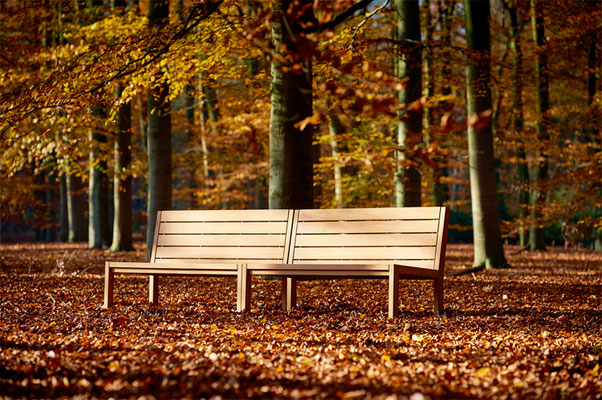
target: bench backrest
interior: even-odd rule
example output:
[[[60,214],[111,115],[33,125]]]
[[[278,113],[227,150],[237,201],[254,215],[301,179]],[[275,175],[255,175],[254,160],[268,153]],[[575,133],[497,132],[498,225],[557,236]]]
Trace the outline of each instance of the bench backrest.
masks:
[[[205,262],[228,263],[244,261],[279,263],[286,262],[288,257],[293,210],[192,210],[190,211],[158,211],[152,254],[150,261],[157,263],[186,260],[193,262]]]
[[[293,227],[293,241],[288,263],[298,264],[303,263],[311,264],[322,263],[365,263],[383,262],[442,271],[444,266],[447,224],[447,209],[443,207],[406,207],[402,208],[326,209],[297,210]]]

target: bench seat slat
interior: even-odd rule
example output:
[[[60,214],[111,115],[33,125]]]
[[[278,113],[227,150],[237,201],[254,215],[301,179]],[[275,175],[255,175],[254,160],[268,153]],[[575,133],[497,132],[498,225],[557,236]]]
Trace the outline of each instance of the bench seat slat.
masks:
[[[359,258],[363,259],[386,260],[391,260],[401,258],[409,260],[434,260],[435,254],[435,247],[355,247],[341,248],[327,247],[296,247],[294,254],[294,262],[301,261],[305,259],[318,260],[354,260]]]
[[[354,271],[358,270],[377,271],[389,271],[389,264],[361,264],[357,263],[344,265],[345,264],[328,264],[323,262],[320,264],[280,264],[250,263],[246,265],[249,270],[270,270],[274,269],[283,270],[303,270],[314,271],[318,270],[333,271]]]
[[[284,249],[276,247],[163,247],[157,247],[156,259],[167,258],[179,258],[220,259],[278,259],[282,260]]]
[[[191,235],[184,234],[180,235],[159,235],[158,240],[158,246],[165,246],[175,245],[180,246],[255,246],[278,246],[283,247],[285,244],[285,235],[281,234],[261,235],[225,235],[221,234],[213,235],[208,234],[200,235]]]
[[[146,269],[191,269],[221,270],[227,270],[236,271],[237,267],[236,263],[229,262],[227,263],[208,263],[190,262],[193,260],[178,260],[175,262],[158,262],[154,263],[138,262],[108,262],[107,265],[111,268]]]
[[[368,270],[346,271],[315,270],[290,270],[286,269],[284,270],[272,269],[267,272],[258,270],[250,271],[252,275],[266,275],[268,272],[270,276],[302,277],[306,277],[310,278],[319,277],[327,277],[339,279],[346,279],[352,277],[375,277],[380,276],[384,277],[388,276],[388,271],[372,271]]]
[[[344,233],[436,233],[438,228],[438,220],[420,220],[418,221],[365,221],[317,222],[299,222],[297,229],[297,234],[310,234],[333,233],[339,234]]]
[[[417,234],[339,234],[333,233],[334,234],[306,235],[298,235],[296,238],[296,246],[303,247],[311,246],[316,247],[358,246],[436,246],[437,237],[436,233]]]
[[[284,209],[276,210],[188,210],[176,210],[162,211],[161,217],[161,221],[182,222],[204,222],[213,221],[217,222],[264,221],[275,221],[286,222],[288,217],[288,210]]]
[[[222,223],[216,222],[202,223],[196,222],[174,223],[166,222],[160,224],[159,234],[191,234],[195,233],[199,234],[203,233],[246,234],[262,234],[271,233],[284,234],[286,231],[287,222],[226,222]]]
[[[218,272],[217,275],[215,270],[207,269],[177,269],[151,268],[147,269],[129,268],[115,268],[114,272],[118,274],[138,274],[149,275],[147,274],[156,275],[186,275],[190,276],[199,275],[222,276],[236,276],[238,271],[219,270],[219,274]]]
[[[429,269],[433,269],[433,260],[388,260],[384,261],[378,260],[356,259],[354,260],[307,260],[297,261],[292,265],[301,264],[305,265],[312,264],[328,264],[329,262],[344,265],[353,264],[364,263],[368,264],[377,262],[390,263],[398,265],[402,265],[415,268]]]
[[[345,209],[320,209],[314,210],[312,209],[300,210],[299,215],[299,221],[326,221],[343,220],[347,221],[358,220],[389,220],[394,219],[409,220],[432,219],[439,219],[440,207],[421,207],[419,208],[369,208],[355,209],[351,208]]]

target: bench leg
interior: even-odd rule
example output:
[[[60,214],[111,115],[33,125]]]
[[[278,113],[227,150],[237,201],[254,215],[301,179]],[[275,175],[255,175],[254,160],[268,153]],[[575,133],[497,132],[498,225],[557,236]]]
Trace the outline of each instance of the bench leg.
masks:
[[[242,266],[239,271],[238,278],[237,303],[237,312],[243,312],[250,311],[252,290],[252,277],[250,271],[248,271],[246,266]]]
[[[433,286],[434,290],[434,313],[437,315],[442,315],[444,312],[443,289],[443,284],[444,278],[439,278],[434,280]]]
[[[286,311],[290,311],[296,306],[297,298],[297,278],[292,278],[282,277],[281,282],[282,308],[282,309]]]
[[[107,309],[113,306],[114,279],[114,272],[107,264],[105,267],[105,276],[104,297],[104,301],[103,308]]]
[[[388,282],[389,280],[389,284],[388,297],[389,295],[388,304],[388,317],[393,318],[397,317],[399,312],[399,270],[394,266],[390,267]]]
[[[150,275],[149,278],[149,303],[150,303],[154,306],[158,306],[159,304],[159,289],[158,285],[159,281],[159,276],[157,275]]]

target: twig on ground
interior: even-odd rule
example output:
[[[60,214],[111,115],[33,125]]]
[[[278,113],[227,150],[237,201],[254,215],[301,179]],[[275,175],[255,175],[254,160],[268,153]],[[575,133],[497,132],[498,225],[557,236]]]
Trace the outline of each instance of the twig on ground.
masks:
[[[478,272],[483,270],[486,268],[483,266],[477,266],[479,267],[474,267],[465,269],[447,274],[446,276],[450,277],[451,276],[458,276],[468,274],[474,274],[474,272]]]

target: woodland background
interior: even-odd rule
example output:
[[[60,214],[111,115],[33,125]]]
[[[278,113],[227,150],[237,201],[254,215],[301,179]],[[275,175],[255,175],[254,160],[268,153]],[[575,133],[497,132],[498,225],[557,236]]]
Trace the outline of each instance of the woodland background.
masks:
[[[451,242],[472,242],[476,200],[471,201],[469,136],[488,137],[493,149],[482,169],[491,187],[483,188],[488,223],[474,231],[494,239],[499,250],[503,241],[539,249],[554,243],[599,248],[601,227],[600,76],[600,2],[491,0],[491,9],[469,11],[470,2],[438,0],[384,2],[380,1],[265,2],[259,1],[4,1],[1,6],[1,108],[0,115],[2,240],[89,241],[90,248],[132,249],[132,235],[150,236],[156,209],[233,208],[301,207],[379,207],[409,205],[446,205],[451,207]],[[467,96],[487,91],[491,104],[467,109]],[[288,82],[287,91],[275,95],[278,79]],[[481,68],[472,82],[466,81],[472,67]],[[478,48],[480,39],[490,34],[490,46]],[[505,264],[500,250],[493,264]],[[277,120],[287,113],[295,124]],[[276,31],[284,26],[281,40]]]

